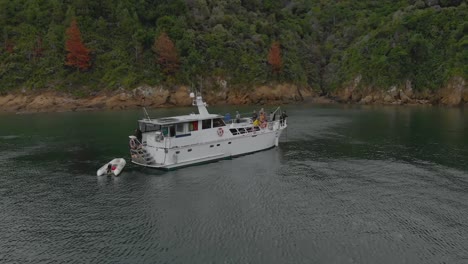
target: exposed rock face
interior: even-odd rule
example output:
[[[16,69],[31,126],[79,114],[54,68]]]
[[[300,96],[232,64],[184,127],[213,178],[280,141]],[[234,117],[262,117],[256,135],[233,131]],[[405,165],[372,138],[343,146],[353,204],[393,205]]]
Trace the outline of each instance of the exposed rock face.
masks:
[[[390,103],[394,101],[395,99],[395,98],[388,94],[386,94],[383,99],[384,99],[385,104],[386,103]]]
[[[131,91],[131,96],[126,99],[131,101],[135,104],[139,106],[153,106],[158,107],[162,106],[168,102],[168,98],[170,94],[170,92],[162,87],[156,86],[158,87],[141,86]]]
[[[451,79],[448,84],[444,89],[440,90],[440,94],[439,92],[441,98],[440,102],[443,104],[450,106],[456,106],[461,104],[463,99],[463,94],[466,93],[465,90],[465,80],[460,77],[456,77]]]
[[[405,94],[401,89],[399,92],[399,97],[402,103],[408,103],[412,101],[410,97]]]
[[[189,106],[192,104],[192,100],[189,96],[190,92],[188,88],[189,87],[181,86],[172,93],[170,95],[169,99],[169,103],[179,106]]]
[[[412,105],[417,104],[441,104],[451,106],[463,105],[468,103],[468,90],[466,87],[466,81],[460,77],[454,77],[448,82],[447,86],[435,92],[430,90],[416,91],[413,88],[412,80],[407,80],[403,85],[399,86],[393,85],[386,90],[378,89],[374,89],[371,87],[367,87],[356,89],[359,78],[355,78],[353,85],[347,86],[337,91],[333,94],[338,102],[345,103],[357,102],[361,104],[408,104]]]
[[[362,97],[362,93],[360,91],[356,91],[356,90],[352,92],[351,95],[351,101],[354,102],[358,102],[360,101]]]
[[[2,106],[6,111],[16,111],[28,103],[29,99],[27,96],[21,95],[15,96],[11,95],[7,95],[7,97],[2,101],[6,101],[5,102]]]
[[[353,93],[356,89],[360,82],[363,76],[359,75],[357,76],[356,76],[352,83],[348,86],[347,86],[343,89],[339,90],[336,94],[336,98],[337,97],[339,101],[346,102],[350,100],[351,98],[354,102],[355,101],[359,100],[361,96],[359,94],[355,94],[354,97],[354,99],[352,99]]]
[[[373,102],[374,100],[373,96],[372,95],[368,95],[366,96],[362,99],[360,103],[367,104],[369,104]]]
[[[289,84],[283,84],[271,86],[262,86],[246,89],[231,89],[227,87],[227,82],[220,83],[217,88],[203,93],[204,98],[209,105],[229,104],[233,105],[248,104],[281,104],[295,102],[328,103],[333,102],[369,104],[442,104],[450,106],[468,105],[468,91],[465,80],[460,77],[454,77],[448,82],[447,86],[435,92],[429,90],[413,91],[413,85],[409,80],[399,87],[391,86],[388,90],[376,89],[369,87],[358,87],[362,76],[357,76],[350,85],[338,90],[330,97],[320,97],[308,88],[304,88]],[[171,90],[160,87],[142,86],[132,90],[121,90],[112,94],[101,93],[89,98],[74,98],[69,95],[49,91],[39,94],[29,94],[22,92],[0,96],[0,111],[15,112],[43,112],[66,111],[105,109],[123,109],[141,107],[156,107],[187,106],[191,105],[192,100],[189,96],[190,91],[189,87],[183,86],[175,87]]]
[[[228,94],[227,103],[232,104],[265,104],[280,103],[284,103],[307,100],[312,97],[312,92],[307,89],[301,89],[294,85],[277,85],[275,86],[260,86],[255,89],[247,91],[229,91]]]
[[[395,86],[391,86],[389,90],[388,89],[387,94],[391,96],[394,99],[398,99],[399,94],[399,90],[398,90],[397,86],[393,85]]]
[[[465,88],[462,95],[462,98],[465,103],[468,103],[468,89],[466,88]]]
[[[86,110],[101,109],[124,109],[144,106],[149,107],[190,106],[193,100],[189,97],[190,91],[189,87],[183,86],[176,87],[170,91],[161,87],[142,86],[130,91],[123,90],[114,94],[101,94],[88,98],[73,98],[68,95],[60,94],[56,92],[47,92],[37,95],[32,94],[28,95],[22,94],[0,96],[0,111],[15,112],[41,112],[64,111]],[[263,86],[248,91],[234,90],[230,90],[226,87],[220,86],[221,90],[204,93],[204,99],[211,105],[223,104],[227,103],[232,104],[256,104],[285,103],[299,101],[312,97],[311,91],[307,89],[301,89],[293,85],[279,85],[271,87]]]
[[[411,98],[413,95],[413,89],[412,82],[409,80],[407,80],[405,84],[405,87],[404,91],[405,95],[406,95]]]

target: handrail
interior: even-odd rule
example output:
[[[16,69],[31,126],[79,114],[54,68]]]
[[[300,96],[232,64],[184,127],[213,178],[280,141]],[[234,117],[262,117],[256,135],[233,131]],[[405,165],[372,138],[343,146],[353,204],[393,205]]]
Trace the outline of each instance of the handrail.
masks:
[[[148,120],[151,121],[152,121],[145,107],[143,107],[144,113],[145,113]]]
[[[243,118],[247,118],[245,117],[252,118],[252,116],[253,112],[242,112],[244,113],[239,113],[242,119]],[[278,111],[282,110],[281,109],[281,107],[277,107],[274,111],[270,111],[271,112],[274,114]],[[231,120],[234,119],[236,119],[235,114],[228,113],[231,115]],[[266,110],[264,110],[265,115],[268,115],[269,113],[270,112]],[[225,117],[227,113],[223,114],[219,113],[217,114]],[[259,115],[259,111],[256,111],[257,115]]]

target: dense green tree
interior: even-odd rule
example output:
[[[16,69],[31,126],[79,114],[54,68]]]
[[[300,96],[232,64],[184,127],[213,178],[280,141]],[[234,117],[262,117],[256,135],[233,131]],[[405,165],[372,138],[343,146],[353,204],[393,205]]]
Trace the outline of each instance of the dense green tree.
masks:
[[[326,94],[348,83],[358,76],[362,76],[361,84],[383,89],[411,81],[417,89],[433,89],[443,86],[453,75],[468,78],[468,24],[465,20],[468,15],[467,1],[455,0],[421,1],[413,0],[314,1],[310,0],[143,0],[97,1],[85,0],[71,1],[49,0],[28,1],[20,0],[0,0],[0,90],[28,87],[37,89],[51,87],[59,89],[72,85],[111,89],[128,88],[141,84],[164,84],[169,74],[171,83],[192,84],[199,77],[208,80],[212,77],[227,79],[232,87],[263,84],[273,80],[308,86]],[[89,53],[93,67],[85,73],[69,72],[62,62],[67,55],[65,33],[73,18],[78,19]],[[160,50],[158,56],[178,58],[172,64],[154,59],[155,36],[160,36],[164,31],[172,42],[176,56]],[[267,57],[273,41],[281,41],[282,74],[273,74]]]

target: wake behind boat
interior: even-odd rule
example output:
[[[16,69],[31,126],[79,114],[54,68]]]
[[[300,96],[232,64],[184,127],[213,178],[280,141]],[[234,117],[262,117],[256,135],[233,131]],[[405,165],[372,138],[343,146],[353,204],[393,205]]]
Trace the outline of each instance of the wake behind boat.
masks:
[[[278,146],[281,133],[287,126],[286,115],[278,107],[271,116],[281,116],[280,120],[271,117],[269,121],[266,113],[260,112],[258,116],[250,118],[242,118],[238,116],[233,120],[225,120],[224,116],[209,113],[201,96],[196,96],[191,92],[190,97],[194,98],[193,105],[198,107],[198,114],[194,114],[154,119],[146,118],[138,121],[138,127],[136,135],[129,136],[130,140],[130,150],[132,163],[147,167],[163,169],[170,169],[256,152]]]

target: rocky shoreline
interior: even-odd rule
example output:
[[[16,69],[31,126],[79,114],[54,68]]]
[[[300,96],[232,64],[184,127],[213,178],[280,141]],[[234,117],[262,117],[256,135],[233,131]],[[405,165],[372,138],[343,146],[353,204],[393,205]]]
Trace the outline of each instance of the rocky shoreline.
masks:
[[[409,80],[402,86],[391,86],[388,90],[377,89],[373,89],[370,87],[362,88],[358,88],[362,77],[357,76],[349,86],[339,90],[332,95],[334,100],[341,103],[375,104],[404,105],[419,105],[417,104],[430,105],[459,106],[468,105],[468,90],[466,87],[466,81],[460,77],[455,77],[450,80],[445,87],[443,87],[435,91],[426,90],[422,91],[415,91],[412,84]]]
[[[47,91],[36,93],[18,92],[0,96],[0,112],[21,113],[48,112],[86,111],[101,110],[119,110],[143,107],[154,108],[158,108],[184,106],[190,106],[193,100],[189,97],[190,89],[186,86],[180,86],[174,89],[170,90],[159,87],[142,86],[132,90],[124,90],[112,92],[103,92],[87,97],[81,98],[75,97],[69,94],[52,91]],[[285,104],[304,101],[312,97],[312,92],[307,89],[302,89],[292,85],[278,85],[274,87],[261,86],[253,90],[245,91],[230,91],[227,89],[216,91],[211,91],[203,94],[205,101],[210,105],[221,105],[225,104],[234,105],[261,104]]]
[[[367,88],[358,88],[360,80],[358,76],[352,84],[327,96],[320,96],[311,89],[298,87],[294,85],[261,86],[247,90],[230,90],[226,88],[204,93],[204,98],[209,105],[247,105],[251,104],[264,105],[299,103],[341,103],[399,105],[433,105],[464,106],[468,105],[468,91],[465,80],[461,78],[453,78],[447,86],[433,93],[414,91],[409,80],[404,87],[391,87],[386,91]],[[156,108],[180,106],[191,106],[191,100],[188,95],[191,90],[186,86],[180,86],[171,90],[158,87],[141,86],[132,90],[124,90],[113,92],[104,92],[83,98],[78,98],[69,94],[52,91],[47,91],[36,93],[18,92],[0,96],[0,112],[21,113],[48,112],[84,111],[101,110],[117,110],[137,108],[141,107]]]

